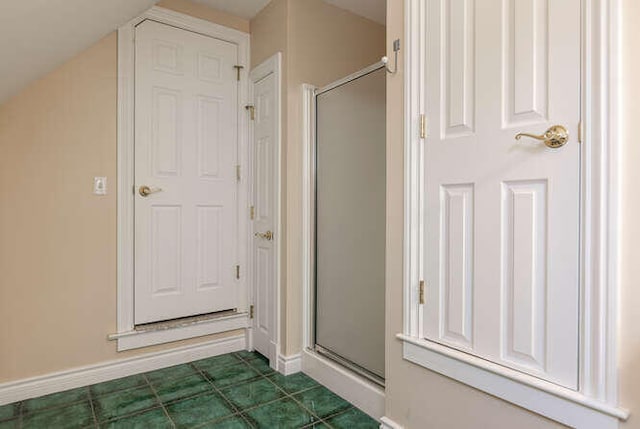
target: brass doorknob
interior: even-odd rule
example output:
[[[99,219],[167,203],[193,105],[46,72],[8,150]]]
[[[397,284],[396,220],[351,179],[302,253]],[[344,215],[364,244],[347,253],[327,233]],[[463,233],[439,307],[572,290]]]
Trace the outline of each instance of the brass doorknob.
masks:
[[[152,188],[146,185],[142,185],[144,186],[140,186],[138,191],[139,193],[142,197],[146,197],[153,193],[159,192],[163,190],[160,188]]]
[[[257,232],[254,234],[255,236],[256,237],[264,239],[270,241],[273,239],[273,234],[270,230],[264,233]]]
[[[519,140],[523,137],[527,137],[542,141],[543,141],[546,146],[550,148],[557,148],[561,147],[566,144],[569,138],[569,134],[567,130],[564,126],[560,125],[554,125],[548,129],[545,133],[541,135],[537,135],[526,133],[520,133],[515,136],[515,140]]]

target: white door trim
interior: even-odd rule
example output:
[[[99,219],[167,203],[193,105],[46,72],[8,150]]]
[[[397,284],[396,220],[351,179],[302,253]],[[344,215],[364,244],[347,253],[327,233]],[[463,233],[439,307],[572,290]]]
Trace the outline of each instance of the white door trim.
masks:
[[[276,298],[274,308],[268,309],[275,314],[276,329],[275,359],[272,359],[271,365],[276,369],[285,367],[277,364],[281,361],[287,361],[287,357],[281,354],[281,316],[280,312],[281,306],[281,242],[282,238],[281,211],[281,197],[282,175],[281,167],[282,145],[282,100],[282,75],[281,71],[282,53],[278,52],[256,67],[249,74],[249,100],[254,104],[253,85],[270,74],[274,75],[276,83],[275,102],[275,111],[272,119],[275,123],[274,149],[276,153],[276,163],[274,167],[275,179],[274,224],[273,236],[274,248],[274,263]],[[249,139],[251,147],[250,154],[250,162],[251,168],[249,180],[253,185],[253,174],[255,166],[253,156],[253,127],[252,124],[249,128]],[[251,304],[255,305],[256,289],[255,274],[254,270],[250,270],[250,278],[249,299]],[[249,250],[249,266],[253,267],[253,252]],[[253,349],[253,329],[250,329],[250,343]],[[249,237],[253,237],[253,222],[251,222]],[[251,202],[254,197],[254,190],[251,189]],[[249,213],[245,212],[243,216],[248,217]]]
[[[117,338],[119,351],[137,347],[141,344],[148,345],[148,341],[130,341],[130,333],[134,332],[134,202],[133,198],[134,172],[134,92],[135,49],[134,45],[135,27],[143,21],[148,19],[229,42],[238,45],[238,62],[243,66],[238,99],[238,134],[239,160],[240,165],[248,165],[247,120],[243,110],[247,100],[247,71],[250,66],[250,35],[224,26],[159,7],[153,7],[118,29],[118,110],[117,165],[118,185],[117,206],[117,333],[112,337]],[[238,263],[242,266],[239,287],[241,291],[238,309],[240,313],[246,313],[248,305],[246,275],[248,267],[247,256],[250,237],[246,217],[241,216],[238,223],[239,257]],[[241,177],[238,202],[241,214],[248,205],[248,177]],[[171,337],[171,341],[205,334],[186,328]],[[220,332],[218,324],[211,322],[211,333]],[[157,343],[166,342],[167,336],[156,336]],[[124,337],[117,334],[129,334]]]
[[[620,0],[582,0],[582,21],[583,131],[582,158],[581,297],[580,307],[581,321],[579,391],[557,387],[564,397],[571,397],[572,401],[612,419],[617,427],[617,419],[626,419],[629,412],[618,407],[617,382],[618,281],[620,156],[619,143],[619,98]],[[508,385],[509,378],[502,377],[482,387],[477,381],[482,370],[501,375],[491,365],[480,360],[475,366],[451,353],[446,354],[453,360],[432,361],[437,345],[420,338],[421,307],[418,298],[419,267],[422,248],[420,241],[420,178],[423,140],[419,136],[419,118],[424,109],[422,79],[424,67],[424,44],[427,36],[423,20],[425,3],[421,0],[405,0],[406,53],[405,58],[405,165],[404,274],[404,327],[399,339],[405,342],[404,355],[406,359],[512,402],[517,392]],[[551,397],[546,406],[535,404],[535,396],[529,394],[518,405],[574,427],[577,422],[567,407],[564,412],[557,413],[557,395]],[[524,377],[518,382],[534,388],[540,388]],[[465,366],[465,372],[459,369],[460,362]]]

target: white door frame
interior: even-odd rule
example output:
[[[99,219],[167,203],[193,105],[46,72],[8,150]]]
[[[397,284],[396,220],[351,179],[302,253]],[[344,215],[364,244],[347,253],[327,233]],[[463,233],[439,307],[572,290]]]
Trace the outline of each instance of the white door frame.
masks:
[[[620,0],[582,0],[582,126],[581,209],[580,362],[578,391],[567,389],[467,355],[425,340],[421,335],[422,309],[418,298],[420,257],[422,250],[420,236],[422,148],[424,140],[420,138],[420,115],[424,110],[422,78],[424,72],[425,26],[423,21],[425,2],[421,0],[405,0],[405,101],[404,148],[405,152],[404,285],[404,331],[397,336],[403,343],[405,359],[446,375],[476,388],[573,427],[590,428],[613,428],[628,416],[628,411],[618,407],[617,386],[617,360],[619,248],[620,136],[619,96]]]
[[[281,347],[281,264],[281,232],[282,228],[281,219],[281,188],[282,174],[281,167],[282,145],[282,101],[282,75],[281,70],[282,52],[278,52],[250,71],[249,76],[249,104],[254,105],[254,84],[271,74],[275,77],[276,84],[275,99],[275,111],[272,117],[275,132],[274,147],[276,154],[276,162],[274,166],[275,181],[274,222],[273,238],[274,254],[274,266],[276,297],[273,308],[266,310],[275,315],[276,343],[275,355],[270,365],[284,374],[285,370],[279,362],[283,361]],[[250,187],[251,191],[250,201],[254,201],[253,176],[255,168],[255,159],[253,158],[255,142],[254,141],[253,122],[249,121],[250,162],[251,168],[249,174]],[[249,302],[255,306],[256,289],[255,272],[252,268],[249,272]],[[249,250],[249,266],[253,268],[253,242],[251,240]],[[249,348],[253,350],[253,322],[249,330]],[[253,227],[254,223],[250,222],[250,238],[254,233]],[[251,213],[245,212],[245,218],[249,217]]]
[[[141,347],[248,327],[248,302],[247,289],[248,251],[250,238],[247,217],[240,216],[238,227],[238,243],[240,272],[238,314],[157,331],[136,331],[134,321],[134,197],[132,190],[134,185],[134,128],[135,26],[148,19],[229,42],[238,46],[238,64],[244,67],[241,71],[238,99],[238,161],[241,166],[249,165],[247,130],[247,120],[243,110],[247,100],[247,71],[250,66],[250,35],[201,19],[159,7],[153,7],[118,29],[118,108],[117,175],[118,187],[117,206],[117,333],[108,336],[118,342],[118,351]],[[249,198],[249,178],[244,175],[240,181],[238,200],[239,213],[245,213]]]

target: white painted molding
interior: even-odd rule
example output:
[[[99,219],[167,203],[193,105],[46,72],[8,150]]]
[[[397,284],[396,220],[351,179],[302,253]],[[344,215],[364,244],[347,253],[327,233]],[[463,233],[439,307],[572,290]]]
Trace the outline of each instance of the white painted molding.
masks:
[[[76,368],[69,370],[21,380],[0,384],[0,405],[3,405],[40,396],[107,381],[193,361],[223,354],[244,350],[246,346],[245,335],[237,335],[198,344],[122,359],[115,360],[93,365]]]
[[[314,241],[314,215],[315,161],[315,131],[314,127],[315,109],[314,99],[316,87],[305,83],[302,87],[303,98],[302,103],[303,114],[302,119],[302,128],[303,132],[302,141],[302,225],[302,300],[303,318],[302,322],[303,334],[303,348],[312,348],[314,344],[313,324],[315,303],[314,299],[315,295],[313,290],[314,286],[313,281],[315,252]]]
[[[582,0],[582,118],[585,144],[582,145],[581,250],[579,391],[574,393],[582,400],[577,402],[537,389],[533,380],[515,380],[473,365],[464,359],[452,359],[449,353],[436,353],[437,344],[421,339],[422,308],[417,297],[420,263],[420,191],[423,146],[418,139],[419,116],[424,110],[423,90],[421,80],[424,75],[424,45],[427,39],[424,9],[427,5],[421,0],[405,0],[405,146],[404,157],[405,173],[404,198],[405,202],[404,235],[404,313],[403,334],[399,335],[404,344],[404,358],[485,391],[514,391],[502,394],[503,399],[516,403],[540,414],[559,421],[569,421],[589,408],[595,419],[605,419],[612,428],[617,426],[617,419],[625,419],[629,412],[618,408],[617,352],[618,330],[619,271],[620,163],[619,137],[620,83],[618,78],[620,55],[620,0]],[[518,402],[517,394],[526,384],[532,395],[542,399],[540,403]],[[492,381],[492,386],[479,387],[482,374]],[[561,404],[573,404],[560,409]]]
[[[276,191],[274,196],[274,227],[273,231],[274,255],[273,268],[275,275],[276,298],[269,313],[275,315],[275,338],[271,338],[271,356],[269,356],[271,366],[276,370],[279,365],[279,356],[281,352],[281,286],[282,232],[282,169],[281,165],[282,153],[282,53],[278,52],[257,66],[249,74],[249,93],[248,98],[251,104],[255,105],[252,86],[272,73],[276,79],[275,110],[272,120],[276,121],[274,142],[276,154],[276,162],[274,166],[274,171],[276,175],[275,185]],[[253,174],[255,167],[253,156],[254,149],[253,127],[250,123],[248,136],[249,148],[249,163],[250,167],[248,175],[249,183],[253,183]],[[256,305],[255,299],[257,283],[254,277],[254,269],[248,269],[250,286],[249,291],[249,301]],[[248,247],[252,249],[251,237],[253,237],[253,221],[249,229],[250,242]],[[254,267],[252,250],[249,254],[249,266]],[[253,187],[249,185],[250,193],[250,201],[254,201]],[[254,319],[254,329],[258,319]]]
[[[302,358],[300,353],[298,354],[289,356],[279,355],[278,358],[277,371],[286,376],[300,372],[302,369]]]
[[[306,374],[356,406],[376,420],[380,419],[384,415],[385,409],[385,394],[384,389],[361,377],[330,360],[306,348],[302,353],[302,371]]]
[[[109,335],[109,339],[118,341],[118,351],[134,349],[186,339],[247,328],[249,327],[249,321],[247,312],[240,314],[227,316],[209,320],[200,321],[189,325],[173,327],[163,329],[143,331],[133,331]]]
[[[155,6],[118,29],[118,109],[117,178],[118,185],[117,200],[117,327],[118,333],[128,333],[134,331],[134,202],[131,190],[134,185],[134,127],[135,27],[143,21],[149,19],[232,43],[238,45],[238,62],[246,68],[241,74],[241,82],[239,86],[238,113],[239,165],[248,165],[247,121],[244,109],[247,99],[247,71],[250,66],[250,38],[249,34],[204,20]],[[250,233],[246,216],[240,216],[238,227],[238,264],[247,268]],[[238,309],[242,312],[246,311],[248,306],[246,274],[238,280]],[[248,207],[249,191],[247,178],[241,178],[238,202],[238,207]],[[130,341],[124,335],[118,342],[118,351],[129,349]],[[249,272],[243,268],[242,273]],[[164,337],[156,336],[159,340]]]
[[[617,427],[618,419],[627,420],[629,411],[600,402],[575,391],[465,353],[430,341],[398,335],[404,341],[403,350],[405,359],[420,365],[425,361],[429,361],[429,369],[530,410],[572,427],[589,429]]]
[[[385,416],[380,419],[381,424],[380,425],[380,429],[404,429],[402,426],[396,423],[388,417]]]

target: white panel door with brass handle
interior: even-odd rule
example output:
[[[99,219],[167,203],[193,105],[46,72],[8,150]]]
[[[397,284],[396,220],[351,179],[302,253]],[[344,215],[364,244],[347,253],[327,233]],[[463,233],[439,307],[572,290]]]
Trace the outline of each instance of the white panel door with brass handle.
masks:
[[[426,287],[423,311],[423,337],[500,364],[573,389],[578,384],[579,296],[580,146],[578,139],[580,115],[580,0],[430,0],[426,1],[427,31],[424,98],[428,134],[424,142],[423,227],[424,254],[421,268]]]
[[[272,67],[273,57],[250,72],[253,100],[253,148],[253,205],[251,212],[254,233],[252,247],[254,292],[253,301],[254,305],[253,334],[253,347],[268,358],[274,368],[277,361],[277,268],[278,263],[275,231],[278,226],[276,222],[278,210],[277,202],[278,152],[278,131],[279,115],[277,99],[279,77],[275,71],[264,72]]]
[[[141,324],[237,308],[237,288],[235,274],[237,251],[237,202],[238,186],[236,178],[237,142],[238,83],[236,79],[237,45],[152,21],[145,21],[136,27],[135,129],[135,324]]]

